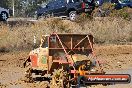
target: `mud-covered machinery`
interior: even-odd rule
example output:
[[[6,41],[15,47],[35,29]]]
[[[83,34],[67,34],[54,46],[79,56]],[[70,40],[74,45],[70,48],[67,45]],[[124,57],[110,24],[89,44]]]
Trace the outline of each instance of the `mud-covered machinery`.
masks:
[[[39,77],[37,76],[44,77],[44,79],[49,79],[51,84],[51,88],[53,86],[59,86],[63,88],[69,87],[72,85],[79,85],[89,83],[101,83],[106,82],[104,83],[119,82],[126,82],[130,81],[130,76],[128,75],[117,75],[115,74],[111,75],[105,74],[105,73],[101,67],[100,63],[96,59],[94,54],[93,43],[94,38],[93,37],[91,34],[60,34],[52,33],[54,34],[47,35],[43,35],[41,41],[40,47],[31,51],[28,58],[24,63],[24,67],[27,68],[27,74],[26,76],[31,79],[30,80],[34,77]]]

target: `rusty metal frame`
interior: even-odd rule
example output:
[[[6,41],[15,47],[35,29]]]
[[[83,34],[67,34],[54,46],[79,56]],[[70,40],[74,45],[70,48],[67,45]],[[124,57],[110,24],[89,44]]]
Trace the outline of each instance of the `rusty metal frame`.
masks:
[[[62,42],[57,33],[52,33],[56,35],[64,51],[67,56],[68,54],[63,44],[62,43]]]
[[[90,46],[92,50],[92,53],[93,57],[96,57],[93,47],[93,44],[91,40],[90,42],[90,38],[88,34],[87,33],[86,37],[82,38],[73,48],[73,40],[71,36],[71,46],[69,51],[67,52],[64,46],[66,46],[69,50],[68,46],[64,45],[63,41],[60,39],[57,33],[54,33],[50,35],[55,35],[59,41],[59,42],[61,45],[66,55],[67,58],[67,56],[71,51],[75,53],[76,54],[74,51],[74,48],[75,50],[77,46],[87,38],[89,42]],[[55,60],[55,62],[64,63],[69,63],[67,59],[67,62],[60,60]],[[102,71],[102,68],[99,61],[97,61],[97,63],[99,66]]]
[[[83,42],[83,40],[85,40],[87,38],[88,35],[84,38],[81,40],[74,46],[74,48],[73,48],[73,45],[72,45],[73,44],[71,40],[71,50],[68,53],[70,53],[72,50],[74,53],[76,52],[73,51],[73,49],[75,49],[80,43]],[[72,39],[71,39],[72,40]]]
[[[79,43],[75,45],[73,49],[75,49],[82,41],[86,39],[88,35],[87,36],[78,42]]]
[[[92,50],[93,53],[94,50],[93,49],[92,42],[90,40],[89,35],[85,35],[87,36],[81,40],[73,47],[73,41],[71,37],[71,48],[68,48],[68,46],[64,45],[63,41],[60,39],[57,33],[54,33],[49,36],[53,35],[57,35],[56,36],[59,41],[59,42],[61,45],[66,55],[67,55],[72,51],[75,53],[73,50],[76,49],[77,46],[87,38],[88,38],[88,40],[90,44],[90,46]],[[71,50],[67,52],[64,46],[65,46],[69,49],[71,49]]]
[[[73,40],[71,36],[71,45],[69,49],[68,46],[65,45],[65,44],[60,38],[58,34],[54,32],[55,33],[52,33],[49,37],[53,35],[55,35],[59,41],[60,44],[66,55],[66,58],[71,51],[75,53],[76,54],[74,51],[74,48],[75,50],[77,46],[87,38],[88,38],[89,44],[90,42],[90,46],[91,48],[93,53],[93,49],[92,42],[91,42],[88,34],[83,38],[73,47]],[[56,63],[57,61],[61,63],[64,61],[59,60],[55,60]],[[64,46],[68,47],[66,48],[70,50],[67,52],[65,47]],[[68,62],[69,64],[68,60],[66,60],[68,61],[63,63],[67,63]],[[67,33],[66,35],[68,35]],[[65,34],[64,33],[64,35],[65,35]],[[71,34],[70,33],[70,35],[71,35]]]

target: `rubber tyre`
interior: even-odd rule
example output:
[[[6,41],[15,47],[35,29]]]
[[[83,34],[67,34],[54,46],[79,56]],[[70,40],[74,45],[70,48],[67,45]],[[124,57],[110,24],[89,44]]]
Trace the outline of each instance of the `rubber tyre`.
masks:
[[[7,21],[8,17],[8,13],[6,12],[1,12],[0,17],[1,21]]]
[[[71,11],[69,14],[69,18],[71,21],[75,21],[77,17],[77,15],[76,11]]]

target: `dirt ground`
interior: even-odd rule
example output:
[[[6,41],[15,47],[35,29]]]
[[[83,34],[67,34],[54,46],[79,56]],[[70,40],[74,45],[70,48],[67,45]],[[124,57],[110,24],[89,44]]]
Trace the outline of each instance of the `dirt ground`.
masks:
[[[24,81],[24,76],[25,70],[22,65],[22,64],[24,61],[28,56],[29,51],[16,51],[14,52],[4,53],[0,53],[0,88],[45,88],[46,85],[48,85],[44,82],[28,83]],[[122,71],[127,72],[125,71],[129,69],[128,74],[129,72],[132,76],[131,72],[132,66],[132,45],[103,45],[105,46],[99,45],[95,45],[95,52],[97,56],[97,58],[102,64],[103,70],[110,73],[115,72],[115,73],[119,71],[119,73]],[[132,88],[132,84],[131,83],[129,84],[119,84],[103,86],[104,85],[93,85],[88,88]]]

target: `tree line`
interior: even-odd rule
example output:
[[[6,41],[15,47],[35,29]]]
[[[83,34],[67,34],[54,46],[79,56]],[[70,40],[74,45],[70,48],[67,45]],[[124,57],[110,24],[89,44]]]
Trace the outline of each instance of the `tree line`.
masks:
[[[49,0],[0,0],[0,7],[11,9],[10,10],[12,14],[13,8],[14,5],[14,11],[15,13],[14,12],[15,17],[29,17],[34,16],[35,12],[40,6],[41,4],[48,1]],[[14,4],[13,3],[14,1]]]

